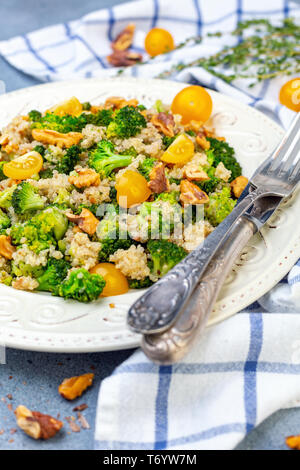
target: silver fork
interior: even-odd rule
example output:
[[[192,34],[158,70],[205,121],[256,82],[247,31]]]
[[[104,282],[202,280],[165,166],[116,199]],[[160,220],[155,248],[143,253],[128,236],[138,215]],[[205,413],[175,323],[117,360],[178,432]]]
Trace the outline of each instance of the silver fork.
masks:
[[[204,327],[224,281],[236,258],[249,240],[264,224],[270,217],[283,199],[292,193],[300,179],[299,130],[299,116],[294,123],[294,133],[287,135],[287,146],[281,146],[280,152],[275,159],[268,159],[255,174],[251,180],[250,187],[254,187],[253,180],[257,184],[263,184],[267,187],[271,180],[274,192],[278,194],[263,196],[257,200],[237,221],[229,232],[211,260],[199,283],[191,295],[182,314],[178,317],[170,328],[163,332],[144,336],[142,342],[142,348],[147,356],[152,360],[160,364],[168,364],[178,361],[188,352],[197,336]]]
[[[236,225],[241,229],[243,223],[239,220],[244,213],[243,224],[247,218],[247,236],[260,229],[267,219],[269,211],[264,209],[263,216],[260,211],[270,202],[272,212],[272,207],[278,205],[282,199],[291,193],[299,180],[300,162],[298,156],[300,144],[299,140],[300,116],[297,115],[289,131],[275,151],[258,169],[254,174],[236,206],[229,216],[213,231],[205,241],[170,271],[133,304],[128,313],[128,324],[131,329],[137,332],[152,335],[167,330],[179,318],[195,288],[198,284],[209,263],[222,243],[235,233],[236,238],[240,238]],[[253,231],[248,229],[253,226]]]

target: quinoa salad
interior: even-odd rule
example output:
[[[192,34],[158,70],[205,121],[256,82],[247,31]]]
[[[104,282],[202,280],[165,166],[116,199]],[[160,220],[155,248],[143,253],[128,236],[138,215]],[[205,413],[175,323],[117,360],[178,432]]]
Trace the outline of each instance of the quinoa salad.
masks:
[[[122,295],[129,290],[148,287],[169,271],[212,232],[232,210],[248,181],[242,174],[241,166],[236,159],[234,150],[223,138],[197,120],[186,122],[168,105],[157,100],[149,109],[135,99],[128,100],[115,96],[96,106],[88,102],[83,103],[74,97],[47,110],[32,110],[28,114],[15,117],[2,131],[0,137],[0,282],[16,289],[48,292],[54,295],[83,302],[90,302],[102,296]]]

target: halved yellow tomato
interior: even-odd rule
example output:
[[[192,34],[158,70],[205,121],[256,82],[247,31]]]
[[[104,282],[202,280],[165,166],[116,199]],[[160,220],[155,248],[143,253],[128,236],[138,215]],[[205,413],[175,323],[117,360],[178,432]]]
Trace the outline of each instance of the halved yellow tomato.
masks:
[[[129,287],[127,279],[120,270],[116,268],[113,264],[109,263],[100,263],[89,270],[93,274],[98,274],[102,276],[106,282],[106,284],[100,296],[103,297],[119,295],[124,294],[129,290]]]
[[[56,105],[50,108],[47,112],[51,112],[57,115],[62,116],[66,115],[67,114],[74,116],[78,116],[82,113],[83,107],[82,109],[82,105],[79,100],[75,97],[71,97],[71,98]]]
[[[194,154],[194,145],[191,139],[185,134],[180,134],[174,141],[167,149],[162,155],[161,160],[167,163],[172,163],[181,166],[188,162],[192,158]]]
[[[39,153],[35,151],[31,151],[3,165],[3,171],[4,175],[10,178],[21,180],[27,179],[35,174],[39,173],[43,166],[43,158]]]
[[[151,191],[148,186],[147,181],[141,174],[133,170],[126,170],[121,176],[117,178],[115,187],[117,191],[117,200],[119,205],[124,208],[128,208],[134,205],[142,203],[148,199],[151,194]]]
[[[203,124],[210,117],[212,110],[212,100],[209,94],[203,87],[197,85],[193,85],[185,88],[180,91],[175,97],[172,103],[171,108],[173,114],[178,114],[182,116],[182,124],[186,124],[193,120],[196,121],[201,121]]]
[[[281,104],[294,111],[299,112],[300,110],[300,77],[299,77],[292,79],[285,83],[280,90],[279,97]]]

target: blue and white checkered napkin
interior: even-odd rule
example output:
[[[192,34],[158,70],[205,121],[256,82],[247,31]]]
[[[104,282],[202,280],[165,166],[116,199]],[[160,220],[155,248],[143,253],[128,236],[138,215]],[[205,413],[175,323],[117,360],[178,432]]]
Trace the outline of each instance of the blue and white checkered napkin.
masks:
[[[208,330],[186,359],[177,365],[160,367],[151,364],[139,350],[115,371],[113,375],[101,383],[96,420],[96,449],[231,449],[256,425],[279,408],[300,405],[300,339],[298,333],[300,326],[300,316],[294,313],[300,312],[300,263],[290,271],[287,281],[281,283],[250,309]],[[109,67],[106,57],[110,52],[110,41],[130,22],[135,22],[137,27],[133,49],[141,52],[146,32],[156,26],[168,29],[179,43],[188,37],[218,31],[231,31],[240,20],[265,17],[274,20],[289,16],[299,16],[299,7],[284,0],[209,0],[142,0],[91,13],[77,21],[54,26],[0,43],[0,52],[12,65],[26,73],[46,81],[85,77],[111,76],[116,74],[116,70]],[[175,78],[182,81],[197,82],[234,97],[267,113],[287,128],[294,113],[278,104],[278,90],[287,77],[261,83],[250,90],[241,80],[232,87],[199,68],[194,67],[178,73]],[[143,77],[153,77],[179,61],[185,62],[216,51],[226,44],[239,40],[230,36],[219,38],[209,38],[199,45],[190,46],[154,59],[150,65],[136,66],[126,70],[126,74]]]

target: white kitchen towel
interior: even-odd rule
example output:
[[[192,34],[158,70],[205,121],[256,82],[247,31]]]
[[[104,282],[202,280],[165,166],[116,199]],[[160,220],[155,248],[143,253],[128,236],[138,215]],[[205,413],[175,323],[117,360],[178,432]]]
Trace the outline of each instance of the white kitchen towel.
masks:
[[[278,409],[300,405],[300,314],[248,313],[239,314],[213,327],[207,329],[187,357],[182,361],[172,366],[158,366],[150,362],[141,351],[137,351],[124,363],[114,371],[113,375],[103,381],[100,389],[96,421],[95,448],[100,449],[112,450],[119,449],[166,449],[171,450],[204,449],[208,450],[233,449],[251,429]]]
[[[283,407],[298,406],[300,398],[300,316],[294,312],[300,312],[300,269],[298,263],[291,271],[288,277],[248,310],[207,330],[186,359],[175,365],[159,367],[149,362],[141,351],[137,351],[108,378],[103,381],[100,390],[96,418],[95,449],[231,449],[254,427],[273,412]],[[204,35],[209,32],[233,30],[239,21],[254,18],[266,18],[274,21],[291,16],[299,16],[299,9],[295,4],[280,0],[184,0],[141,0],[94,12],[76,21],[57,25],[0,43],[0,52],[12,65],[26,73],[46,81],[85,77],[105,77],[114,75],[119,71],[109,66],[106,57],[111,51],[110,42],[130,22],[134,22],[137,28],[133,49],[143,53],[143,41],[148,30],[156,26],[168,29],[178,43],[194,35]],[[278,102],[279,88],[289,77],[264,82],[250,89],[240,80],[231,86],[197,66],[177,73],[173,79],[205,85],[232,96],[263,111],[287,128],[294,114]],[[149,64],[127,68],[125,74],[141,77],[155,77],[180,61],[189,62],[195,58],[215,52],[223,46],[235,43],[239,39],[227,35],[220,38],[207,38],[200,44],[186,47],[156,58]]]
[[[144,59],[148,59],[143,49],[145,35],[152,27],[162,27],[170,31],[178,44],[190,37],[200,35],[204,38],[201,44],[188,46],[155,58],[149,65],[129,67],[124,74],[140,77],[155,77],[180,62],[187,63],[194,59],[217,52],[223,45],[235,45],[240,38],[228,34],[221,37],[206,37],[207,33],[220,31],[231,32],[240,21],[256,18],[266,18],[275,22],[289,16],[299,16],[299,6],[286,0],[184,0],[141,0],[90,13],[78,20],[45,28],[28,34],[0,42],[0,54],[13,66],[44,81],[63,80],[74,78],[100,77],[116,75],[119,70],[109,66],[106,58],[111,52],[110,43],[128,23],[134,22],[137,28],[133,46],[133,50],[143,53]],[[278,94],[280,87],[288,78],[283,77],[270,81],[265,81],[249,89],[247,81],[239,80],[232,86],[219,79],[199,67],[191,67],[175,74],[170,78],[188,82],[193,81],[227,94],[270,114],[287,128],[294,113],[278,103]]]

